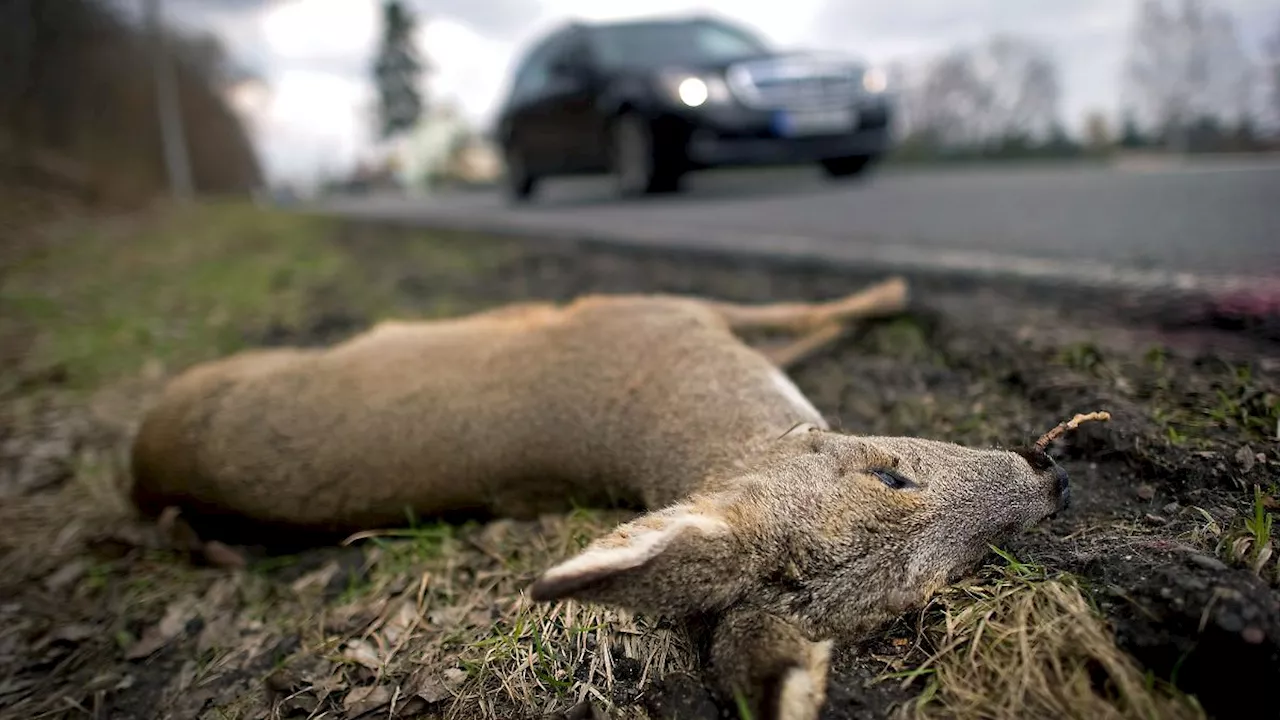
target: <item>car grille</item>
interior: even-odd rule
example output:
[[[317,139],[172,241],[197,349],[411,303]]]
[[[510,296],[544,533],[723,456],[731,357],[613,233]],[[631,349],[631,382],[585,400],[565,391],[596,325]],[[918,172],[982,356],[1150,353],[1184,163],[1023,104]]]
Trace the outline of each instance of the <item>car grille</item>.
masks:
[[[888,125],[888,110],[883,106],[874,106],[860,108],[858,129],[865,130],[884,128]]]
[[[820,108],[847,105],[858,96],[860,83],[858,74],[840,66],[817,62],[765,60],[739,63],[729,68],[727,75],[728,83],[737,98],[747,106],[762,109]]]

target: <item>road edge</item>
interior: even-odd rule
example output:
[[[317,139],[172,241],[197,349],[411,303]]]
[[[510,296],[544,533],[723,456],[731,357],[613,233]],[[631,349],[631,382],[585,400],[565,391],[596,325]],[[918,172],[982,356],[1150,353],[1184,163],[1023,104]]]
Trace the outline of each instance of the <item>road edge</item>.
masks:
[[[661,251],[705,257],[749,257],[767,262],[803,266],[833,266],[862,273],[900,273],[963,281],[1015,281],[1023,285],[1152,294],[1166,296],[1215,297],[1247,293],[1280,286],[1280,278],[1137,269],[1086,261],[1067,261],[971,251],[954,251],[850,241],[834,247],[829,240],[810,236],[742,233],[676,237],[658,233],[646,234],[642,227],[600,232],[551,227],[539,227],[495,217],[485,219],[442,216],[429,217],[334,207],[311,206],[299,211],[315,215],[465,233],[485,234],[535,241],[554,241],[581,246],[646,252]]]

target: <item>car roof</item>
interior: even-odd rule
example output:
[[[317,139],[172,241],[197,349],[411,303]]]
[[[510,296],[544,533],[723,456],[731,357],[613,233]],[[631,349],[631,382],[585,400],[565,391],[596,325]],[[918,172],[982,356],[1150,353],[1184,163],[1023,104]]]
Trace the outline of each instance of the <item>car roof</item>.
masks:
[[[619,29],[645,27],[686,25],[704,22],[724,22],[720,17],[701,12],[691,12],[691,13],[675,15],[669,14],[636,17],[618,20],[599,21],[575,20],[568,23],[568,27],[583,29],[588,31],[599,29]]]

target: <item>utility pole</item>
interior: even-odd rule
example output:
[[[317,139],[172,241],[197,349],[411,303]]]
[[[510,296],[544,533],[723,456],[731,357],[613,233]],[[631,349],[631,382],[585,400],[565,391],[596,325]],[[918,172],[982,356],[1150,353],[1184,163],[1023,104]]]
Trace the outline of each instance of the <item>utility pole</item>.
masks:
[[[165,50],[165,33],[162,18],[161,0],[144,0],[146,16],[152,39],[152,62],[156,92],[156,104],[163,151],[171,192],[175,198],[185,201],[193,196],[193,186],[187,144],[177,92],[174,68]]]

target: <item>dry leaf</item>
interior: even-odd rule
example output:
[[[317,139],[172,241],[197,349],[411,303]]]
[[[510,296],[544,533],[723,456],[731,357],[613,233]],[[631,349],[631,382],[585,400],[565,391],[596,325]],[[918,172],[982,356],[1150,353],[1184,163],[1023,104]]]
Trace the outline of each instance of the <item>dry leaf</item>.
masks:
[[[98,630],[89,625],[80,623],[74,623],[58,627],[46,637],[42,645],[46,645],[57,642],[77,644],[97,634]]]
[[[405,634],[412,631],[418,624],[420,617],[415,604],[410,601],[403,601],[394,616],[387,621],[383,628],[383,635],[389,645],[397,645]]]
[[[467,612],[467,608],[463,606],[451,606],[447,607],[442,607],[432,610],[429,614],[429,620],[432,625],[443,627],[453,627],[461,624]]]
[[[239,569],[247,566],[247,561],[243,555],[229,546],[216,540],[212,540],[203,544],[202,549],[203,556],[207,562],[216,567],[227,569]]]
[[[1256,462],[1256,455],[1251,447],[1247,444],[1240,447],[1234,455],[1236,462],[1240,465],[1243,472],[1248,473],[1252,470]]]
[[[383,706],[390,702],[392,695],[391,690],[384,686],[371,686],[367,687],[358,687],[351,690],[343,700],[343,708],[353,715],[358,715]]]
[[[234,574],[217,580],[207,589],[201,601],[200,606],[203,615],[208,615],[213,610],[221,610],[226,606],[236,604],[237,596],[240,585],[240,578]]]
[[[442,672],[436,668],[423,668],[414,673],[406,685],[410,694],[430,703],[438,703],[449,699],[453,696],[454,692],[466,680],[466,673],[458,668],[448,668]]]
[[[197,649],[202,655],[211,650],[229,648],[238,637],[233,617],[229,614],[220,614],[206,622],[197,639]]]
[[[80,558],[71,561],[47,577],[44,582],[45,587],[52,592],[58,592],[69,587],[78,581],[87,572],[89,565],[87,560]]]
[[[376,649],[372,644],[364,640],[352,640],[345,644],[341,657],[376,671],[382,667],[382,662]]]
[[[195,599],[189,596],[173,602],[168,606],[160,622],[146,630],[141,638],[125,654],[125,658],[129,660],[141,659],[151,655],[183,632],[187,624],[195,615]]]
[[[446,686],[450,688],[451,690],[461,685],[466,679],[467,675],[464,670],[457,668],[450,668],[445,670],[443,674]]]
[[[291,588],[295,593],[302,594],[312,587],[324,588],[337,573],[339,569],[338,563],[330,562],[322,567],[300,577],[291,584]]]

